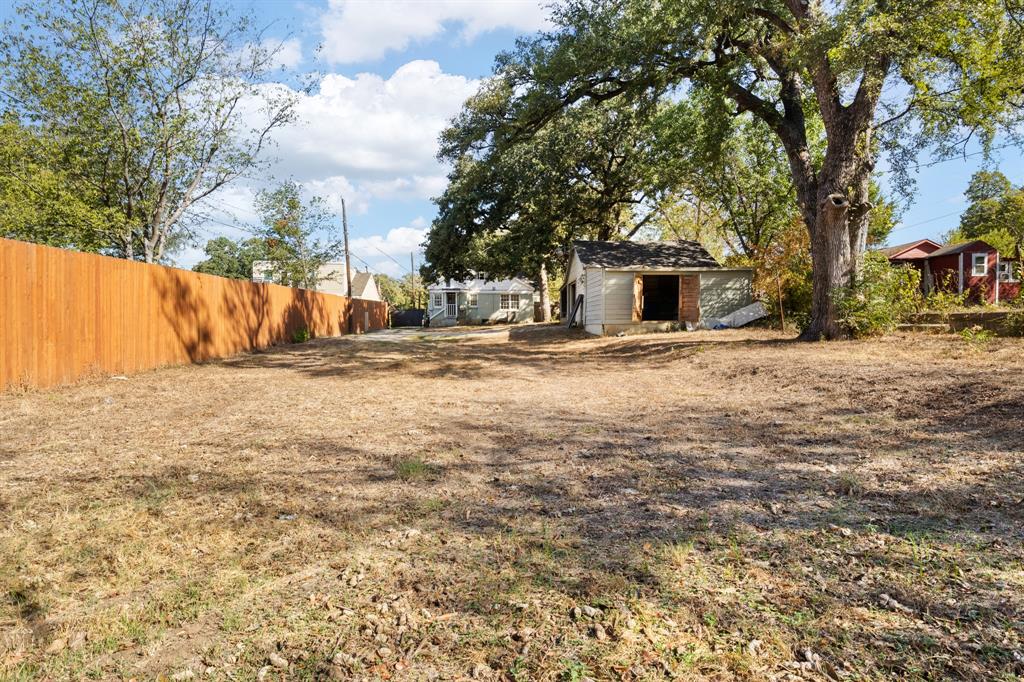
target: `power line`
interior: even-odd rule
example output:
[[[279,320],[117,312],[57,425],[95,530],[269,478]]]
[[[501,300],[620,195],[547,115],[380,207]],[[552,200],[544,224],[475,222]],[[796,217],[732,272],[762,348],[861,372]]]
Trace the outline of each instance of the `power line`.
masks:
[[[950,213],[934,217],[908,225],[903,225],[897,228],[895,228],[890,232],[896,232],[926,224],[956,215],[960,215],[963,211],[955,211]]]
[[[374,246],[375,249],[381,253],[401,267],[402,269],[407,271],[412,272],[409,268],[405,266],[395,258],[378,247]]]

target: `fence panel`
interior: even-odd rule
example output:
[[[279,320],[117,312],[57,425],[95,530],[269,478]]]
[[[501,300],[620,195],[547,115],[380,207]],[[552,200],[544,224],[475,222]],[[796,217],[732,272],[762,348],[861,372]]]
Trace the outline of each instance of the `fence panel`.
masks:
[[[210,360],[288,342],[296,331],[306,327],[315,338],[347,333],[350,309],[354,331],[361,333],[387,327],[387,307],[385,302],[353,299],[306,290],[229,279],[172,268],[0,239],[0,391],[16,385],[43,387],[71,382],[94,373],[126,374],[162,366]]]

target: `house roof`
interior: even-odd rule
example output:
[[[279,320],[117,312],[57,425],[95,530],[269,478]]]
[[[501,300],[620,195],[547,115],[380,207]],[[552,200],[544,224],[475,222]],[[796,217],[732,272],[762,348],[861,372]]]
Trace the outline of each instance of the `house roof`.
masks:
[[[878,250],[889,259],[897,257],[905,252],[918,248],[928,246],[932,246],[936,249],[941,249],[941,245],[929,239],[919,239],[914,241],[880,249]]]
[[[947,245],[934,252],[929,254],[928,258],[933,258],[942,256],[953,255],[977,249],[980,245],[986,251],[996,250],[986,242],[982,240],[974,240],[969,242],[958,244]]]
[[[697,242],[688,240],[647,242],[619,241],[581,241],[573,242],[574,249],[584,266],[602,268],[659,268],[663,269],[705,267],[715,268],[721,265]]]
[[[352,285],[353,297],[360,298],[364,298],[368,288],[373,284],[375,284],[372,274],[368,272],[358,272],[358,271],[352,274]]]
[[[491,281],[483,278],[474,278],[466,281],[446,280],[428,286],[428,291],[465,291],[477,293],[493,292],[498,293],[534,293],[534,287],[530,282],[522,278],[517,277],[509,279]]]

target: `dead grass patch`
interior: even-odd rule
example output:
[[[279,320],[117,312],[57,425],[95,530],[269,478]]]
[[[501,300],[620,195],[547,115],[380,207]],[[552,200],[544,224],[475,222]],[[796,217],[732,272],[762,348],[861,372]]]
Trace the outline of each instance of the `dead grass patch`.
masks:
[[[13,679],[146,678],[188,673],[213,679],[428,679],[584,680],[589,679],[1011,679],[1024,674],[1023,453],[1024,349],[1020,340],[996,339],[974,353],[957,337],[906,336],[860,343],[797,344],[767,332],[702,332],[602,340],[541,326],[470,339],[321,340],[203,366],[166,369],[116,381],[99,379],[66,389],[0,395],[0,677]]]

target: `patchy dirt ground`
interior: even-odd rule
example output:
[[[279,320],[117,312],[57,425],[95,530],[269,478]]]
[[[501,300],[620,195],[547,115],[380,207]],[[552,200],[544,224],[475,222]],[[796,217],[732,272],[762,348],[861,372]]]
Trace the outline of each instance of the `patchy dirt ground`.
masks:
[[[204,366],[177,368],[50,391],[0,396],[0,679],[361,679],[652,680],[945,679],[1012,680],[1024,674],[1024,341],[967,342],[958,337],[900,336],[873,342],[798,344],[764,332],[705,332],[596,340],[536,326],[482,337],[322,340]]]

